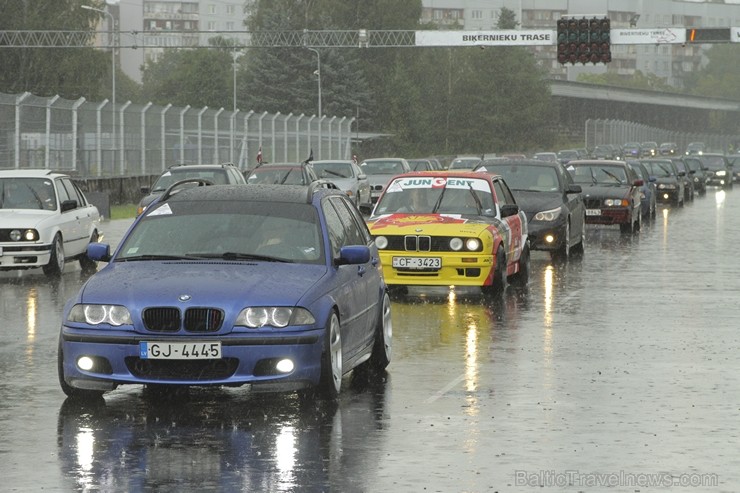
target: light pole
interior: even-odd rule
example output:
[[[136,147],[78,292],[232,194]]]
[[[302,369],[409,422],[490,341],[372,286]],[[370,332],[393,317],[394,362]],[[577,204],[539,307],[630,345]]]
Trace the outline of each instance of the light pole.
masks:
[[[317,49],[311,48],[307,48],[307,49],[316,53],[317,55],[317,70],[313,73],[318,76],[318,116],[321,117],[322,115],[322,104],[321,81],[321,70],[320,53]]]
[[[86,5],[82,5],[81,8],[97,12],[108,16],[110,20],[110,28],[113,41],[111,44],[112,72],[112,152],[112,170],[115,170],[116,138],[116,113],[116,71],[115,50],[116,42],[115,29],[116,29],[114,16],[110,12]]]
[[[237,62],[238,58],[244,54],[243,52],[239,52],[235,50],[232,51],[233,63],[232,62],[233,70],[233,112],[236,113],[237,107]]]

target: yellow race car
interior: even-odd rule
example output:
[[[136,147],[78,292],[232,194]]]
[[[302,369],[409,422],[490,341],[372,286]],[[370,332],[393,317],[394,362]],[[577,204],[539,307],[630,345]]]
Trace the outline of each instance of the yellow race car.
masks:
[[[425,171],[397,175],[387,185],[367,222],[379,250],[386,283],[391,286],[425,285],[430,286],[480,286],[485,294],[501,294],[507,283],[527,285],[529,275],[529,248],[526,217],[519,209],[510,190],[501,176],[484,172],[457,171]]]

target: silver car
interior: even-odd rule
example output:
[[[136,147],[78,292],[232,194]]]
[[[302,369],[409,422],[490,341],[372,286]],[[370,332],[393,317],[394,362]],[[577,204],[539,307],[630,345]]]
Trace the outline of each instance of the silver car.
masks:
[[[393,176],[411,171],[411,167],[406,159],[402,158],[374,158],[364,160],[360,166],[361,170],[368,176],[370,182],[371,192],[371,200],[373,204],[376,203],[386,185]]]
[[[371,197],[370,182],[367,175],[363,172],[359,166],[350,160],[320,160],[318,161],[312,161],[313,168],[320,179],[325,179],[331,181],[351,199],[357,207],[371,204]]]

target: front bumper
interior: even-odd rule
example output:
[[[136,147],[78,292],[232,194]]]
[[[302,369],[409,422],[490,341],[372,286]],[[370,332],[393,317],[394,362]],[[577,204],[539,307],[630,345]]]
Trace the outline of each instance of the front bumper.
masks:
[[[49,263],[51,254],[51,245],[26,244],[16,243],[0,243],[0,270],[24,269],[44,266]]]
[[[528,223],[528,237],[531,250],[555,251],[561,248],[565,241],[565,222],[556,223],[552,222],[532,221]]]
[[[63,326],[61,339],[64,379],[72,387],[85,389],[110,390],[121,384],[221,385],[237,386],[245,384],[269,387],[273,390],[294,389],[318,384],[321,371],[324,329],[317,329],[273,334],[250,334],[240,333],[216,336],[202,334],[185,337],[164,337],[160,334],[149,335],[124,331],[77,329]],[[221,341],[223,356],[219,359],[189,360],[167,360],[141,359],[139,345],[140,341],[187,342]],[[277,374],[273,369],[274,362],[285,358],[293,360],[295,367],[291,373]],[[83,371],[77,367],[76,362],[80,356],[92,356],[98,363],[92,371]]]
[[[495,262],[494,255],[477,253],[426,252],[390,251],[383,250],[380,254],[384,277],[386,284],[390,285],[463,286],[486,286],[491,284]],[[441,257],[442,266],[438,269],[417,270],[394,268],[392,262],[392,257]]]
[[[661,203],[670,203],[678,201],[680,197],[678,189],[659,189],[655,192],[657,193],[656,198],[656,202]]]
[[[598,209],[588,209],[585,220],[586,224],[614,225],[615,224],[628,224],[632,221],[631,213],[631,209],[627,207],[605,207]],[[598,215],[591,211],[599,211]]]

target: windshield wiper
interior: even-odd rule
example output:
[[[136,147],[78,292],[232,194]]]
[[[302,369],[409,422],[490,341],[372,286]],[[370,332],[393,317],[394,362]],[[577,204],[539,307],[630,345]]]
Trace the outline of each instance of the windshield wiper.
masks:
[[[477,210],[477,215],[482,215],[482,204],[469,181],[468,186],[468,188],[476,204]]]
[[[447,181],[445,181],[445,184],[431,212],[432,214],[436,213],[441,204],[443,198],[447,188]]]
[[[276,257],[265,255],[253,254],[237,252],[224,252],[222,253],[190,253],[187,255],[191,258],[212,259],[237,260],[256,260],[274,262],[278,262],[293,263],[293,260]]]
[[[603,168],[601,168],[601,172],[602,171],[610,177],[614,179],[617,183],[622,184],[622,183],[621,179],[614,174],[607,170]]]
[[[187,255],[156,254],[141,254],[143,255],[138,255],[123,257],[119,257],[115,260],[120,261],[131,261],[154,260],[197,260],[198,257]]]

